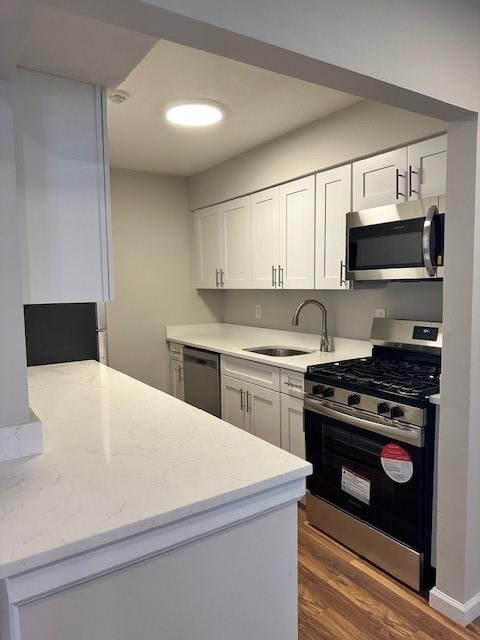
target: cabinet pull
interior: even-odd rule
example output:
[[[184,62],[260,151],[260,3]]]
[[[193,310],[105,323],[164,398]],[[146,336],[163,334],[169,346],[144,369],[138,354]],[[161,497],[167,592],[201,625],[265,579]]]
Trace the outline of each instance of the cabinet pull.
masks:
[[[412,186],[412,177],[413,175],[417,175],[419,176],[420,171],[414,171],[412,165],[409,165],[409,197],[411,197],[413,193],[418,194],[418,190],[413,189]],[[419,183],[420,181],[420,177],[418,181]]]
[[[273,264],[272,267],[272,287],[275,288],[276,288],[276,270]]]
[[[216,286],[218,289],[219,285],[219,270],[217,269],[215,270],[216,280]]]
[[[240,407],[242,411],[244,410],[245,406],[245,398],[244,394],[246,393],[242,388],[240,391]]]
[[[220,287],[224,288],[224,273],[223,269],[220,269]]]
[[[183,369],[182,365],[179,365],[178,368],[178,382],[181,383],[183,379]]]
[[[285,381],[284,384],[287,385],[289,389],[297,389],[303,392],[303,387],[302,385],[294,384],[288,381]]]
[[[346,266],[343,261],[342,259],[340,262],[340,272],[339,283],[340,287],[342,287],[346,286],[347,282],[347,280],[343,278],[343,273],[344,269]]]
[[[250,392],[247,391],[246,394],[247,399],[246,404],[246,408],[247,412],[250,412],[251,410],[251,396]]]
[[[401,197],[406,197],[405,194],[400,192],[399,189],[399,181],[400,177],[405,178],[405,175],[400,172],[398,168],[396,168],[396,199],[398,199]]]
[[[282,265],[278,265],[279,279],[279,287],[282,288],[283,288],[284,284],[283,271],[285,270],[280,266]]]

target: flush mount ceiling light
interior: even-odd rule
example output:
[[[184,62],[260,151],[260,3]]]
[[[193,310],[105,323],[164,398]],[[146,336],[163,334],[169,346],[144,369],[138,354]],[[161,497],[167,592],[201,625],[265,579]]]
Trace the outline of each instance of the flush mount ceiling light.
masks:
[[[117,89],[108,94],[108,96],[112,103],[117,104],[121,104],[128,100],[130,96],[130,94],[126,91]]]
[[[222,120],[225,114],[224,108],[219,104],[214,102],[201,100],[192,100],[188,101],[178,102],[168,105],[165,114],[167,120],[174,124],[190,127],[199,127],[212,125]]]

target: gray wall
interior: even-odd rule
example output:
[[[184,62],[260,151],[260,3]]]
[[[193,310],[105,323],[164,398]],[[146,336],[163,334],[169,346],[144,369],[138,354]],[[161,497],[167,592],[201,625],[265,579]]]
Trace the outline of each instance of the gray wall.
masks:
[[[115,301],[107,305],[108,341],[111,366],[142,381],[165,391],[169,391],[169,369],[168,354],[165,342],[165,325],[220,321],[221,317],[222,296],[217,291],[197,293],[193,287],[192,274],[192,217],[188,210],[185,180],[181,178],[148,173],[112,169],[111,178],[114,263],[115,277]]]
[[[298,303],[307,298],[313,298],[323,302],[328,310],[329,335],[359,339],[369,339],[372,320],[376,308],[386,308],[388,317],[406,319],[442,321],[442,282],[421,282],[417,283],[392,283],[381,289],[364,289],[348,291],[264,291],[260,290],[238,291],[225,291],[223,316],[224,322],[306,332],[318,332],[321,319],[318,309],[313,307],[305,309],[301,314],[299,328],[291,327],[291,318]],[[262,305],[262,319],[255,318],[255,308],[258,304]]]
[[[446,122],[374,102],[362,101],[316,121],[204,171],[189,177],[188,182],[190,209],[194,209],[255,191],[311,173],[379,152],[445,131]]]

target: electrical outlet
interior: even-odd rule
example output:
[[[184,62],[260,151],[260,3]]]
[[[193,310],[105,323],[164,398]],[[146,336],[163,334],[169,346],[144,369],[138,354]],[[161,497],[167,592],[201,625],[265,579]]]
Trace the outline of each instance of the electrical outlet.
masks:
[[[374,317],[377,318],[386,318],[386,309],[384,308],[377,308],[379,309],[375,309]]]
[[[261,318],[262,316],[262,309],[261,305],[255,305],[255,317],[257,318]]]

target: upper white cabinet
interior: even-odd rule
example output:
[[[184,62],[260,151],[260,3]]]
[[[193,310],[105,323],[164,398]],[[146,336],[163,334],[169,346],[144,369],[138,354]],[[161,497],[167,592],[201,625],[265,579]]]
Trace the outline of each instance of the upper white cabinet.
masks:
[[[351,165],[345,165],[316,175],[316,250],[315,289],[346,289],[347,284],[343,277],[345,262],[346,232],[346,215],[351,209]]]
[[[197,288],[218,288],[221,284],[222,247],[221,242],[222,238],[221,223],[222,218],[218,204],[198,211],[194,212],[194,232],[195,254],[195,280]]]
[[[220,206],[222,242],[222,276],[221,283],[224,288],[230,288],[243,289],[251,287],[251,230],[250,197],[242,197],[225,203]]]
[[[281,252],[277,275],[278,287],[288,289],[314,289],[315,257],[315,176],[310,176],[279,186],[280,205],[281,237]]]
[[[353,211],[391,204],[405,202],[407,198],[407,149],[404,148],[388,152],[353,163]]]
[[[104,96],[99,87],[38,73],[19,70],[12,82],[19,210],[25,303],[59,303],[109,300],[112,296],[111,241],[108,154]]]
[[[252,282],[254,288],[270,289],[277,288],[279,276],[278,269],[281,259],[281,226],[279,200],[279,187],[275,187],[251,195],[251,226],[252,234],[251,238],[252,254]]]
[[[447,134],[439,137],[417,143],[408,147],[408,161],[409,189],[408,194],[409,200],[446,194],[447,150]]]
[[[411,145],[400,149],[375,156],[353,163],[353,210],[357,210],[404,202],[417,199],[446,194],[446,178],[447,136],[443,135],[438,137]]]

